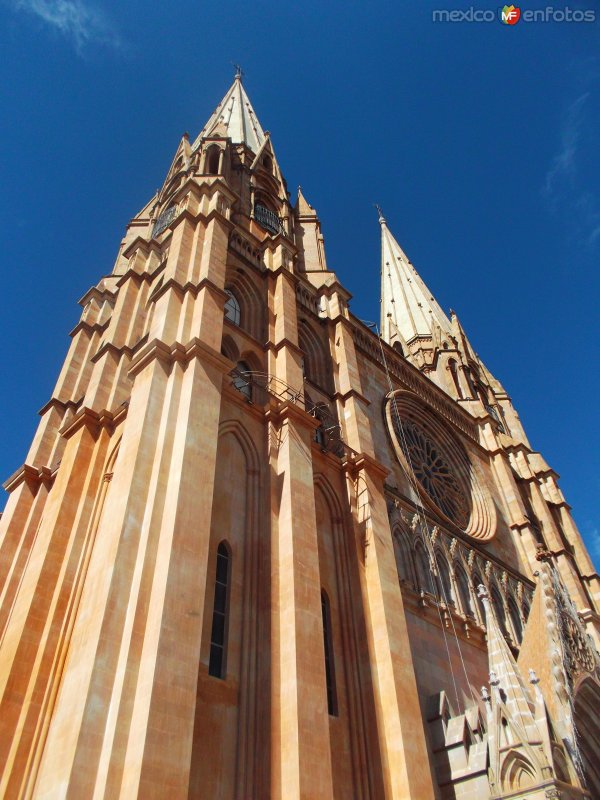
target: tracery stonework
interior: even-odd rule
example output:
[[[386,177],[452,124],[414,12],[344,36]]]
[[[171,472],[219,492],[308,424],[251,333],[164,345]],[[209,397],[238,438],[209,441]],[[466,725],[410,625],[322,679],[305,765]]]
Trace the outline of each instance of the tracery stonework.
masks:
[[[462,529],[466,528],[470,513],[470,503],[464,488],[452,471],[441,445],[430,438],[420,425],[411,420],[402,421],[394,414],[394,428],[401,448],[421,487],[445,516]]]

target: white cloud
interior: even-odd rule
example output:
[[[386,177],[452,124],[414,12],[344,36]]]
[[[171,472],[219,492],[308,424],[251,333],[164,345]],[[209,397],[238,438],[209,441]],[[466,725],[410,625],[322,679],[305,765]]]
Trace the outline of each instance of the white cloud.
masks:
[[[566,114],[561,133],[561,149],[554,159],[551,167],[546,175],[545,188],[547,193],[552,193],[556,184],[560,179],[573,176],[576,166],[576,159],[585,118],[584,107],[591,92],[585,92],[571,104]]]
[[[100,8],[94,6],[81,0],[12,0],[12,5],[15,10],[27,12],[36,16],[51,28],[59,32],[72,42],[79,54],[88,46],[92,44],[99,44],[116,48],[120,48],[122,43],[119,37]]]
[[[579,95],[569,106],[566,111],[560,133],[560,146],[545,176],[544,193],[555,211],[565,219],[569,219],[576,236],[585,246],[594,247],[600,239],[600,200],[595,187],[591,187],[585,168],[590,148],[596,146],[592,139],[593,135],[591,127],[588,123],[587,110],[594,91],[590,90]]]

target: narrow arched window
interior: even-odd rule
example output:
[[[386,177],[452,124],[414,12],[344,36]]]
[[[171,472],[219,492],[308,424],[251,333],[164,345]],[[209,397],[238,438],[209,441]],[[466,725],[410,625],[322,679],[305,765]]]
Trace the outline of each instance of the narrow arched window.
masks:
[[[417,542],[415,546],[415,559],[417,572],[418,586],[419,590],[431,593],[432,589],[432,583],[429,559],[421,542]]]
[[[511,622],[515,637],[516,637],[516,643],[521,643],[523,636],[523,627],[521,617],[517,606],[513,598],[509,598],[508,605],[508,609]]]
[[[448,367],[454,384],[455,390],[459,399],[463,399],[463,394],[462,389],[460,385],[457,368],[457,363],[454,359],[450,359],[448,363]]]
[[[214,145],[209,148],[206,157],[206,166],[205,173],[211,175],[217,175],[219,172],[220,148]]]
[[[337,716],[338,711],[337,706],[337,696],[335,682],[334,656],[332,634],[331,615],[329,599],[325,591],[321,591],[321,601],[323,625],[324,648],[326,683],[328,710],[329,715],[333,716]]]
[[[448,605],[454,605],[454,601],[449,566],[447,561],[444,555],[438,551],[435,554],[436,565],[439,576],[438,596]]]
[[[252,376],[250,367],[246,361],[239,361],[236,366],[236,370],[233,374],[233,385],[239,392],[245,396],[248,401],[252,401]]]
[[[404,535],[399,532],[395,532],[393,540],[396,559],[397,571],[400,579],[412,585],[414,584],[411,553],[410,546]]]
[[[509,634],[506,622],[505,609],[503,600],[499,590],[495,587],[493,587],[490,594],[492,604],[495,611],[498,624],[502,632],[506,636]]]
[[[226,671],[227,639],[229,605],[229,595],[231,572],[231,555],[227,545],[224,541],[219,544],[217,551],[215,587],[209,663],[209,675],[222,679],[225,677]]]
[[[225,318],[237,326],[240,326],[241,316],[241,312],[240,305],[238,300],[231,290],[225,288],[225,291],[228,297],[224,307]]]
[[[458,564],[455,568],[456,581],[458,588],[462,612],[466,615],[470,616],[474,616],[474,611],[469,587],[469,583],[467,575],[463,567]]]

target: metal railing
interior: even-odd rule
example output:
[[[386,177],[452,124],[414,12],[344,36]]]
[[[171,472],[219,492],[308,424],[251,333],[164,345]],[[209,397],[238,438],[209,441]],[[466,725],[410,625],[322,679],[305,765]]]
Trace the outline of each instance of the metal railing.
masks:
[[[312,416],[320,422],[319,427],[315,429],[314,439],[324,452],[330,452],[341,458],[353,451],[342,439],[340,426],[334,413],[327,403],[322,402],[316,403],[306,397],[302,391],[292,387],[284,381],[270,374],[256,371],[243,371],[235,369],[230,372],[232,386],[238,391],[245,396],[248,402],[259,404],[267,403],[268,395],[275,398],[280,402],[290,402],[303,408]]]
[[[255,218],[259,224],[274,234],[284,233],[282,223],[279,216],[264,206],[256,203],[254,210],[255,214]]]

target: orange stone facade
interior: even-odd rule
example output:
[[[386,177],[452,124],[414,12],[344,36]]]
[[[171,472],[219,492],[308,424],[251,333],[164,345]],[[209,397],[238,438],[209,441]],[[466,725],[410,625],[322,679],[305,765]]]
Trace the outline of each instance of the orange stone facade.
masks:
[[[86,293],[67,357],[24,464],[5,484],[9,497],[0,526],[0,796],[7,798],[167,798],[171,800],[337,798],[600,798],[600,583],[550,466],[530,446],[508,394],[476,356],[455,314],[445,317],[379,215],[382,234],[382,336],[351,315],[348,293],[327,265],[320,221],[300,190],[292,204],[269,134],[263,131],[238,76],[195,142],[183,136],[162,188],[128,225],[112,272]]]

